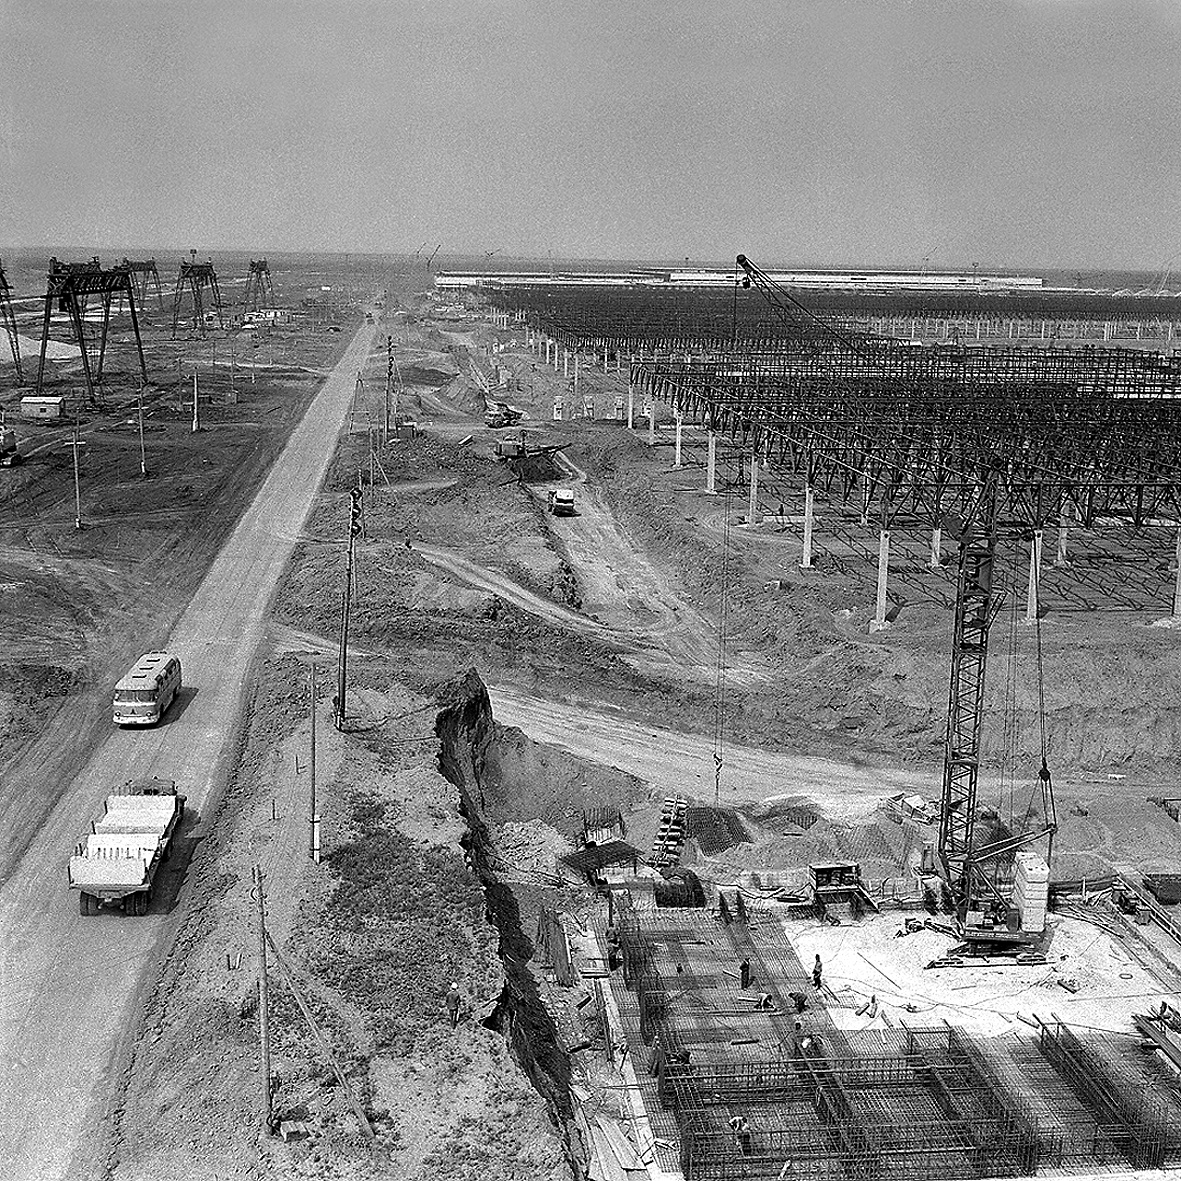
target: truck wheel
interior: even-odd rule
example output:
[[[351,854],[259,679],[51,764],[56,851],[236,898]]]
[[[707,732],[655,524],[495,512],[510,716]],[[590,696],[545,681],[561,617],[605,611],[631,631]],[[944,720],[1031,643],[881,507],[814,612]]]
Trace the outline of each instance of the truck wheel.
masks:
[[[91,908],[91,900],[90,895],[85,892],[79,891],[79,911],[81,915],[88,916],[92,913]]]
[[[140,917],[147,915],[150,905],[150,893],[145,891],[136,895],[138,904],[137,913]]]

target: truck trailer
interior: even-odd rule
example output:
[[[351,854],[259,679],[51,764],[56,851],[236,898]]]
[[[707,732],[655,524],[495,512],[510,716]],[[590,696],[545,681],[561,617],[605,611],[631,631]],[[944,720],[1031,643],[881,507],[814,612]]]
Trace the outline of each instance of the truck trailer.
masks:
[[[155,877],[170,851],[170,845],[183,816],[185,798],[177,793],[175,782],[159,779],[133,780],[107,794],[101,814],[92,822],[88,835],[76,845],[68,867],[68,887],[79,892],[79,912],[84,915],[95,915],[103,908],[121,905],[126,914],[140,916],[148,912]]]

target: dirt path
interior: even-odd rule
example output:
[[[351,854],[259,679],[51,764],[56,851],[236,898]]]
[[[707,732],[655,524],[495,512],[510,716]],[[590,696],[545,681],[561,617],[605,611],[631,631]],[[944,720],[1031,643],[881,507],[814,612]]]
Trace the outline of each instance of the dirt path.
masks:
[[[249,670],[263,632],[265,611],[326,469],[353,392],[354,376],[375,334],[372,326],[361,328],[293,433],[166,643],[181,657],[189,693],[163,727],[147,732],[112,731],[64,795],[0,891],[0,1054],[0,1108],[6,1113],[0,1137],[0,1177],[41,1181],[87,1172],[102,1148],[101,1123],[111,1099],[119,1051],[153,958],[171,928],[164,913],[133,920],[117,912],[83,920],[65,884],[64,860],[109,786],[136,775],[161,774],[177,780],[188,797],[190,809],[206,822],[234,756],[234,736]],[[19,800],[4,813],[6,826],[21,826]]]
[[[625,710],[608,712],[608,707],[542,700],[507,686],[489,687],[495,717],[502,724],[517,726],[535,740],[561,746],[575,754],[638,776],[660,792],[678,792],[711,801],[714,794],[713,739],[629,722]],[[936,776],[915,771],[884,769],[818,758],[777,753],[725,743],[720,800],[724,804],[766,800],[777,797],[808,796],[831,818],[842,820],[862,818],[873,812],[884,797],[906,789],[937,798],[940,789]]]
[[[668,659],[658,661],[660,673],[685,673],[699,680],[715,680],[719,638],[716,626],[674,589],[668,574],[653,563],[622,527],[603,496],[591,485],[587,473],[559,452],[556,458],[569,471],[576,486],[576,517],[550,517],[550,527],[561,541],[578,578],[585,609],[611,631],[623,635],[643,635],[649,644],[654,643]],[[734,651],[728,654],[727,680],[735,686],[769,680],[771,673],[755,653]],[[532,490],[544,499],[550,486],[539,486]],[[651,660],[642,663],[651,669]]]

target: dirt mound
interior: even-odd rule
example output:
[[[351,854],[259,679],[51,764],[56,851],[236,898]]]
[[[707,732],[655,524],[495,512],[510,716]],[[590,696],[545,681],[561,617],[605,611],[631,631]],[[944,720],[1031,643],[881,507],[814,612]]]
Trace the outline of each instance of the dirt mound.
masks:
[[[488,817],[501,824],[539,819],[571,841],[581,832],[581,811],[602,807],[618,807],[624,812],[646,795],[642,782],[616,769],[587,764],[563,749],[535,742],[516,728],[496,725],[485,757],[484,790]]]

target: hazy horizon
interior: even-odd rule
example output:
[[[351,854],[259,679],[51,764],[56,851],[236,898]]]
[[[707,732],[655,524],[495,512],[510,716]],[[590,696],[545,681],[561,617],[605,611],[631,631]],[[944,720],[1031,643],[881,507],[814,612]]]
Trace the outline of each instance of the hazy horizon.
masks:
[[[102,254],[132,243],[186,242],[203,252],[405,254],[442,242],[441,257],[585,261],[692,262],[726,265],[740,250],[768,266],[1034,271],[1102,270],[1161,271],[1181,250],[1173,209],[1181,183],[1181,155],[1168,149],[1181,114],[1175,63],[1181,59],[1181,7],[1167,0],[985,0],[946,7],[918,0],[798,0],[575,5],[569,0],[259,0],[246,7],[223,0],[194,0],[182,7],[138,0],[0,0],[0,210],[0,239],[33,251],[88,241]]]

